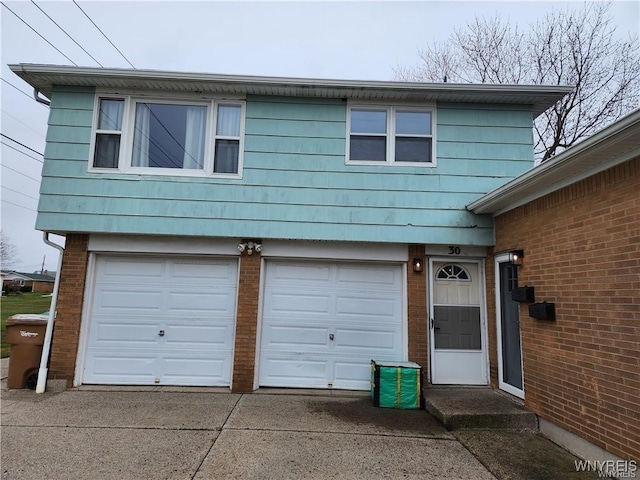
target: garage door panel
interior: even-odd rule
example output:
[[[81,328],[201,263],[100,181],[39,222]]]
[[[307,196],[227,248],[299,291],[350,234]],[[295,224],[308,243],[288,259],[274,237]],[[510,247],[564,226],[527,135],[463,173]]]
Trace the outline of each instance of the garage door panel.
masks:
[[[194,257],[101,256],[97,257],[94,289],[83,382],[88,383],[110,383],[184,385],[229,385],[232,359],[237,279],[237,260]],[[228,369],[224,375],[220,369]]]
[[[223,358],[214,358],[190,357],[166,355],[162,360],[163,382],[175,385],[195,385],[218,386],[228,386],[230,382],[231,361],[231,357]]]
[[[96,346],[117,346],[125,344],[131,348],[147,346],[154,346],[157,342],[157,337],[160,326],[159,324],[119,322],[112,322],[104,321],[96,325],[92,332],[91,343]]]
[[[274,348],[283,347],[291,351],[303,351],[303,347],[312,347],[326,348],[330,330],[326,327],[316,327],[308,325],[301,325],[297,326],[289,325],[267,325],[263,332],[263,344],[265,348]]]
[[[356,351],[366,351],[373,355],[387,355],[392,354],[401,348],[399,336],[395,330],[380,330],[337,328],[335,336],[335,346],[336,350],[345,349]]]
[[[215,284],[216,280],[223,280],[217,283],[228,284],[227,279],[235,278],[237,262],[219,262],[215,265],[211,264],[206,264],[196,261],[179,260],[171,263],[169,271],[170,277],[178,280],[182,280],[192,284],[194,279],[207,280],[211,284]]]
[[[264,383],[285,387],[322,388],[327,388],[327,379],[329,371],[327,359],[321,358],[310,358],[302,359],[291,356],[274,357],[269,358],[261,367],[261,371],[264,376]]]
[[[103,267],[99,273],[102,280],[108,282],[147,282],[153,279],[162,278],[164,274],[163,261],[158,259],[144,258],[137,257],[134,261],[122,258],[103,258]]]
[[[400,311],[398,299],[390,298],[386,299],[382,298],[367,297],[363,298],[352,295],[348,296],[344,295],[340,295],[337,299],[337,316],[354,317],[365,319],[370,319],[383,316],[383,320],[388,321],[398,317]]]
[[[376,267],[371,265],[356,266],[344,265],[338,265],[337,270],[337,284],[347,284],[348,288],[375,289],[379,289],[386,290],[390,288],[394,290],[398,290],[398,275],[396,271],[385,266]]]
[[[136,310],[140,311],[145,310],[152,312],[159,312],[162,308],[162,302],[163,296],[162,291],[146,289],[147,290],[132,291],[128,289],[112,289],[106,290],[102,288],[96,291],[95,306],[99,308],[103,311],[110,309],[114,311],[127,311]]]
[[[223,348],[230,349],[228,338],[232,334],[230,325],[203,325],[201,326],[190,324],[188,325],[167,325],[164,337],[165,344],[169,347],[175,346],[186,347],[192,346],[195,348],[206,344],[209,348]]]
[[[196,292],[172,292],[168,289],[166,296],[167,300],[167,311],[171,313],[183,315],[198,314],[205,312],[212,314],[221,315],[234,316],[235,302],[234,292],[217,292],[213,290]]]
[[[331,268],[327,265],[319,264],[311,265],[307,262],[281,262],[275,261],[268,264],[271,270],[270,275],[271,284],[275,286],[283,284],[289,285],[294,284],[306,284],[311,283],[321,285],[331,283]]]
[[[334,374],[333,387],[341,389],[370,390],[371,376],[370,359],[358,359],[358,361],[348,360],[334,360]]]
[[[300,314],[311,315],[320,315],[325,316],[329,314],[331,302],[331,296],[327,295],[309,295],[289,293],[273,293],[270,297],[264,309],[272,314],[299,316]]]
[[[147,355],[141,354],[132,355],[123,351],[117,352],[109,353],[97,353],[89,359],[87,367],[91,369],[93,377],[100,383],[125,384],[149,384],[153,383],[158,362],[157,356],[152,353]]]

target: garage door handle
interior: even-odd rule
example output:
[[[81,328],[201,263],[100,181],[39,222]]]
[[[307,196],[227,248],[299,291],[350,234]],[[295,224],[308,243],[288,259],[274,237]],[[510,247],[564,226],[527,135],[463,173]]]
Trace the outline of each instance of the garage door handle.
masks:
[[[160,330],[158,334],[161,338],[162,337],[165,335],[165,331],[164,330]]]
[[[334,334],[330,334],[329,337],[329,338],[332,342],[334,339]]]

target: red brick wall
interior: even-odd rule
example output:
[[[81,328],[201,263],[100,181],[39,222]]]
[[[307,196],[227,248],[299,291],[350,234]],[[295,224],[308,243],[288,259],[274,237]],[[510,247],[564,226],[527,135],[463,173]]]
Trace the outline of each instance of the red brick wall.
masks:
[[[408,252],[407,284],[408,310],[408,350],[409,360],[417,363],[422,366],[422,376],[423,386],[427,383],[428,362],[427,325],[427,289],[426,285],[428,273],[425,262],[425,249],[424,245],[409,245]],[[417,273],[413,271],[413,258],[418,258],[422,259],[423,265],[423,272]]]
[[[249,256],[245,250],[241,256],[240,263],[235,340],[232,392],[251,392],[254,388],[254,381],[256,346],[258,316],[261,255],[256,252]]]
[[[87,251],[88,235],[69,234],[66,238],[65,248],[63,258],[59,291],[50,363],[49,374],[49,379],[66,379],[68,388],[72,386],[76,363],[86,277],[88,255]]]
[[[496,252],[519,248],[525,250],[524,264],[519,270],[519,285],[535,286],[536,301],[555,302],[557,320],[553,322],[531,319],[526,305],[522,305],[520,313],[522,338],[526,406],[541,416],[624,458],[640,459],[640,158],[628,162],[536,200],[496,218]],[[495,298],[491,293],[487,298],[492,304]]]

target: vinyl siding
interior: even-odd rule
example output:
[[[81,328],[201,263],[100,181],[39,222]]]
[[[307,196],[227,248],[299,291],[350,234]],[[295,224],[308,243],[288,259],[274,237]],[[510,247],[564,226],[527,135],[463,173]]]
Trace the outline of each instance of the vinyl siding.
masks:
[[[528,108],[454,104],[437,106],[437,167],[345,165],[347,104],[339,99],[311,99],[252,96],[247,98],[244,164],[242,179],[87,173],[94,95],[93,89],[58,88],[53,92],[37,225],[38,229],[57,232],[92,232],[355,241],[481,245],[493,244],[492,218],[466,212],[465,205],[531,167],[533,163],[531,112]]]

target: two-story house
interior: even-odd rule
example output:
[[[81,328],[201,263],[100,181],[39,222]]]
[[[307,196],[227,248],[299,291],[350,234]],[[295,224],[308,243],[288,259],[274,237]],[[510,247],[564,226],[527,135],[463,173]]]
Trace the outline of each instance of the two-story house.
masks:
[[[489,385],[489,360],[486,259],[494,242],[493,216],[469,211],[467,205],[533,167],[532,120],[566,94],[570,87],[441,84],[277,78],[21,64],[10,68],[50,101],[50,113],[36,229],[66,236],[49,378],[65,379],[68,385],[105,384],[226,386],[241,393],[264,387],[369,389],[371,360],[414,361],[423,366],[424,380],[435,384]]]

